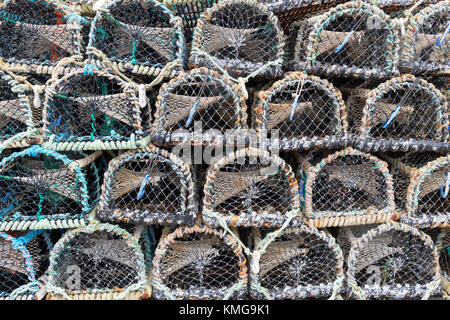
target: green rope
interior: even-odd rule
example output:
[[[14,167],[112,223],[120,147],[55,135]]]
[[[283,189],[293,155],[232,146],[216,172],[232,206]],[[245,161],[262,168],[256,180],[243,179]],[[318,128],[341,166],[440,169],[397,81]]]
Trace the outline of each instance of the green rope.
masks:
[[[42,208],[42,203],[46,198],[44,196],[39,193],[38,195],[39,197],[38,209],[37,214],[38,220],[44,219],[43,218],[43,216],[41,216]]]
[[[90,135],[90,140],[93,141],[94,139],[94,134],[96,131],[95,126],[94,124],[96,120],[94,114],[94,112],[92,112],[91,115],[92,122],[91,123],[92,131]]]
[[[132,54],[130,58],[130,62],[131,64],[135,64],[136,62],[135,54],[137,50],[136,45],[136,41],[133,41],[133,43]]]

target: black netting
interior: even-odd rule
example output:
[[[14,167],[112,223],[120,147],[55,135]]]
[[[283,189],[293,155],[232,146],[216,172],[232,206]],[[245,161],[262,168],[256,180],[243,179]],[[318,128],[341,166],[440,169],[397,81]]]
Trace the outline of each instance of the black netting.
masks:
[[[104,230],[99,230],[92,233],[78,233],[73,238],[66,242],[62,248],[58,248],[58,253],[53,263],[53,269],[52,284],[68,292],[88,292],[91,290],[103,290],[124,289],[136,283],[140,280],[140,265],[141,261],[136,249],[130,246],[127,239],[118,234]]]
[[[314,229],[304,228],[300,231],[294,230],[283,231],[281,235],[271,242],[260,259],[258,277],[260,285],[267,290],[272,297],[278,299],[295,298],[325,298],[331,295],[332,288],[334,283],[337,279],[339,273],[342,273],[342,254],[337,254],[340,250],[332,247],[328,244],[329,239],[326,235],[317,233]],[[264,239],[264,233],[261,238],[256,240]]]
[[[47,92],[44,115],[44,128],[49,136],[54,136],[55,142],[80,140],[85,141],[103,140],[108,141],[129,140],[131,135],[137,133],[141,125],[141,115],[150,112],[146,109],[140,109],[135,94],[124,88],[124,83],[117,78],[107,73],[102,72],[91,74],[86,70],[76,72],[61,79],[55,86],[52,91]]]
[[[245,104],[241,99],[234,85],[217,74],[210,72],[205,69],[197,69],[163,86],[160,91],[158,97],[156,118],[154,127],[156,131],[173,131],[179,129],[186,129],[193,132],[194,124],[200,122],[202,130],[214,129],[223,132],[229,129],[233,129],[246,128],[246,121]]]
[[[184,50],[184,42],[179,23],[167,8],[155,1],[120,0],[107,5],[107,11],[97,12],[90,35],[90,45],[102,51],[111,61],[136,65],[144,65],[152,67],[162,67],[170,61],[182,57]]]
[[[78,41],[76,26],[73,24],[66,24],[65,16],[66,12],[51,2],[26,0],[13,0],[4,2],[0,7],[0,55],[4,60],[13,61],[27,61],[30,63],[56,63],[62,58],[70,56],[79,53],[79,48],[76,43]]]
[[[0,170],[0,189],[1,199],[0,206],[1,220],[5,221],[18,220],[38,220],[52,216],[61,219],[80,216],[88,210],[87,196],[86,185],[77,172],[70,169],[61,160],[45,154],[38,154],[34,156],[26,155],[22,157],[15,157],[20,153],[15,153],[10,157],[4,158]]]

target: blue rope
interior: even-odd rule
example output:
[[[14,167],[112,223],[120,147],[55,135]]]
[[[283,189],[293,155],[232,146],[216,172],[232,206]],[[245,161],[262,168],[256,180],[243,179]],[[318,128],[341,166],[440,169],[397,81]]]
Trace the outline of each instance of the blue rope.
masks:
[[[442,197],[443,198],[447,198],[449,191],[450,177],[448,172],[446,176],[445,193],[443,187],[444,187],[443,184],[440,188],[440,193]]]
[[[90,22],[88,20],[81,16],[77,14],[73,13],[69,13],[64,16],[64,20],[65,18],[68,24],[73,24],[74,21],[78,23],[78,24],[89,25],[90,25]]]
[[[342,43],[335,49],[335,53],[339,53],[343,47],[349,40],[352,35],[353,35],[354,31],[353,29],[344,39]]]
[[[440,47],[445,40],[446,37],[450,30],[450,23],[449,23],[443,35],[441,41],[439,36],[437,37],[436,46],[439,46]]]
[[[25,246],[37,236],[44,232],[43,231],[42,229],[38,230],[34,230],[29,232],[25,235],[16,239],[12,242],[12,245],[15,250],[18,250],[20,246]]]
[[[96,65],[91,64],[87,64],[84,68],[83,75],[87,76],[85,75],[88,75],[86,74],[93,75],[93,70],[96,69],[98,70],[98,67],[94,66]]]
[[[398,114],[398,111],[399,113],[401,107],[399,106],[398,105],[391,115],[390,118],[385,121],[382,127],[382,128],[386,129]]]
[[[0,197],[1,202],[5,203],[7,200],[9,196],[10,192],[7,192],[5,196],[1,198]]]
[[[48,123],[50,124],[50,126],[54,127],[59,125],[61,121],[62,117],[61,114],[58,119],[53,122]]]
[[[199,103],[199,99],[197,99],[197,100],[194,104],[194,105],[191,110],[187,121],[185,125],[185,128],[187,128],[190,124],[191,123],[196,109]]]
[[[145,192],[145,187],[150,176],[151,175],[147,174],[142,182],[137,196],[137,200],[140,200],[144,194]]]

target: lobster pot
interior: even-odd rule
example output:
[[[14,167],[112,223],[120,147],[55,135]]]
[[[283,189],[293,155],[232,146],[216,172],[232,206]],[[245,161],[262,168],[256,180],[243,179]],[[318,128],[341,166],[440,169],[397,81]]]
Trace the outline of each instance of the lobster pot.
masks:
[[[253,123],[256,130],[278,130],[279,139],[289,148],[297,148],[301,145],[323,144],[326,139],[334,147],[342,146],[348,125],[345,105],[341,93],[326,80],[299,72],[287,74],[284,79],[276,82],[267,90],[260,93],[253,112]]]
[[[276,0],[264,0],[259,2],[267,6],[270,11],[274,12],[280,22],[282,27],[285,32],[289,30],[289,27],[293,22],[298,21],[314,14],[326,12],[329,9],[341,3],[345,2],[345,0],[284,0],[280,1]]]
[[[198,20],[197,25],[194,31],[190,61],[191,66],[197,67],[204,66],[213,69],[223,69],[227,71],[228,75],[234,78],[259,75],[263,77],[274,77],[282,75],[281,65],[282,61],[284,44],[283,33],[276,17],[267,7],[252,0],[239,0],[235,1],[223,1],[206,10]]]
[[[169,9],[157,0],[115,0],[107,3],[104,10],[98,10],[92,23],[89,38],[89,46],[103,52],[114,66],[135,76],[140,75],[155,77],[161,73],[165,76],[172,77],[182,68],[185,55],[185,46],[181,18],[175,17]],[[110,66],[105,61],[99,60],[97,55],[93,55],[94,63],[101,68]]]
[[[406,29],[406,35],[403,41],[403,54],[401,57],[401,67],[410,72],[416,74],[433,74],[437,75],[442,74],[449,75],[450,71],[450,45],[448,39],[448,34],[450,31],[450,1],[446,0],[430,5],[426,7],[410,19]]]
[[[183,31],[185,36],[188,43],[192,40],[193,31],[201,14],[208,8],[219,2],[218,0],[208,0],[204,1],[198,0],[165,0],[161,2],[163,2],[176,16],[181,17],[183,25]]]
[[[384,82],[376,88],[369,92],[362,114],[361,126],[359,130],[360,140],[355,144],[359,149],[371,151],[384,151],[388,150],[397,151],[448,151],[448,104],[444,95],[430,83],[422,79],[416,78],[411,75],[403,75]]]
[[[63,58],[80,54],[81,41],[78,24],[74,23],[69,23],[65,20],[68,13],[64,7],[59,5],[52,1],[16,0],[4,1],[0,6],[0,57],[6,64],[9,67],[20,72],[32,72],[42,74],[51,74],[55,65]]]
[[[43,117],[45,137],[45,145],[51,149],[62,150],[87,150],[136,148],[135,142],[143,137],[143,131],[146,127],[143,119],[150,120],[150,110],[146,96],[140,105],[136,90],[120,78],[106,70],[99,70],[89,65],[83,69],[78,69],[66,75],[57,81],[47,90],[45,99]]]
[[[441,274],[441,283],[443,291],[442,291],[444,299],[449,300],[450,298],[450,256],[449,252],[450,248],[450,230],[447,226],[447,228],[427,229],[424,229],[424,232],[428,234],[433,240],[438,251],[439,258],[439,262]]]
[[[100,203],[97,216],[102,219],[115,222],[171,224],[186,224],[191,223],[195,220],[197,213],[197,203],[194,183],[190,166],[174,155],[165,150],[160,149],[153,146],[149,146],[144,149],[127,152],[110,161],[108,169],[105,173]]]
[[[272,155],[261,149],[251,147],[240,149],[236,152],[230,153],[219,159],[208,169],[204,190],[203,207],[203,222],[213,226],[225,223],[231,226],[274,226],[283,224],[287,219],[291,219],[287,214],[290,210],[299,209],[300,205],[297,182],[290,166],[282,159],[276,155]]]
[[[38,230],[27,232],[20,232],[13,236],[4,232],[0,232],[0,280],[0,300],[41,300],[45,294],[45,281],[43,275],[48,266],[48,254],[52,246],[48,233]]]
[[[408,153],[399,153],[380,154],[381,158],[388,162],[390,171],[393,177],[394,185],[394,192],[396,204],[399,210],[406,210],[406,205],[408,189],[412,175],[415,175],[414,171],[441,156],[439,153],[423,152],[414,153],[413,151]]]
[[[27,149],[13,153],[1,159],[0,164],[0,230],[7,230],[47,229],[76,227],[86,224],[90,208],[88,190],[85,173],[75,163],[66,156],[35,145]]]
[[[8,139],[17,134],[34,128],[37,119],[33,118],[30,96],[33,97],[33,92],[24,84],[17,81],[10,75],[0,69],[0,143]]]
[[[304,198],[304,216],[308,219],[307,224],[319,227],[324,227],[356,225],[384,222],[396,218],[392,176],[390,174],[386,163],[371,155],[349,147],[323,158],[320,162],[313,164],[306,159],[300,159],[303,170],[300,179],[300,192]]]
[[[419,227],[441,227],[450,225],[449,202],[448,198],[450,186],[450,178],[448,172],[450,168],[450,156],[444,156],[428,162],[422,166],[412,169],[407,165],[397,164],[398,170],[410,175],[410,181],[408,185],[406,197],[406,206],[407,216],[402,218],[402,222]]]
[[[159,133],[180,130],[192,132],[200,125],[202,130],[215,130],[223,132],[229,129],[247,129],[247,123],[246,104],[237,87],[224,77],[214,71],[210,71],[205,68],[200,68],[181,75],[162,86],[159,93],[156,105],[157,110],[155,116],[153,130]]]
[[[111,300],[115,299],[134,300],[150,297],[150,290],[145,268],[144,256],[138,243],[128,232],[116,226],[105,224],[92,224],[85,227],[68,231],[56,244],[50,255],[49,277],[47,286],[48,292],[47,300]]]
[[[382,0],[377,3],[377,6],[381,8],[384,12],[388,14],[393,18],[401,18],[412,9],[413,5],[415,7],[413,12],[427,5],[436,3],[442,0],[429,0],[423,1],[413,0]],[[373,3],[373,1],[369,0],[363,0],[369,3]]]
[[[313,16],[292,26],[290,41],[293,52],[289,60],[288,67],[295,70],[306,70],[310,73],[320,74],[328,76],[368,78],[385,78],[397,73],[396,66],[398,62],[398,46],[399,38],[398,33],[388,15],[376,6],[361,1],[351,1],[337,6],[320,15]]]
[[[340,291],[344,277],[343,268],[343,253],[332,236],[315,228],[303,225],[298,228],[288,228],[283,230],[266,248],[259,261],[252,261],[250,271],[250,287],[252,297],[256,299],[324,299],[336,294]],[[266,243],[257,231],[255,236],[256,252]],[[252,270],[253,265],[258,270]]]
[[[212,229],[206,226],[195,225],[191,227],[181,227],[170,233],[163,234],[159,242],[153,262],[153,269],[152,273],[153,299],[208,299],[215,299],[222,300],[242,298],[247,292],[247,272],[246,259],[243,253],[242,248],[230,234],[225,234],[222,230]]]
[[[361,299],[381,299],[385,298],[402,299],[426,299],[440,292],[440,275],[437,250],[429,236],[415,228],[402,224],[391,222],[379,226],[367,232],[353,242],[349,254],[347,276],[350,297]]]

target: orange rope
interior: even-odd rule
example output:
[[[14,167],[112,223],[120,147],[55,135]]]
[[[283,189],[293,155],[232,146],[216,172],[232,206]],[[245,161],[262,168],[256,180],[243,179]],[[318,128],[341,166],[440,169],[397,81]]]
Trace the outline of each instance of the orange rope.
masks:
[[[56,18],[56,24],[59,25],[63,24],[63,20],[64,14],[61,9],[55,9]],[[51,51],[51,56],[50,58],[51,62],[56,62],[59,60],[58,57],[58,51],[57,46],[52,46]]]

